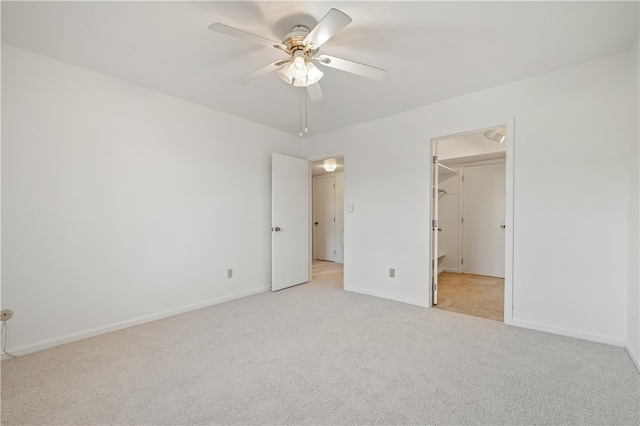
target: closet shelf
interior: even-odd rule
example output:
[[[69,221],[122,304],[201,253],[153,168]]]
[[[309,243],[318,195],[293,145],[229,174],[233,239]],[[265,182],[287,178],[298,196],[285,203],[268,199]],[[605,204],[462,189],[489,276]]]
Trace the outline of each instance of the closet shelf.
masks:
[[[457,171],[438,162],[437,164],[439,167],[438,166],[438,171],[439,175],[453,175],[458,173]]]

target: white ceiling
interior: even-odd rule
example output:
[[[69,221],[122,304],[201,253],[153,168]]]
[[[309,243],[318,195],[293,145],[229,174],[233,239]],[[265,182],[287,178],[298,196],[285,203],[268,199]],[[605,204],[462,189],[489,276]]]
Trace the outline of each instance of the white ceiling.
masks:
[[[2,2],[2,42],[111,76],[293,134],[299,131],[299,89],[286,85],[273,73],[242,87],[230,83],[235,79],[284,56],[281,52],[207,30],[209,23],[220,22],[278,41],[297,23],[312,27],[334,6],[349,15],[354,21],[324,45],[320,52],[387,69],[388,74],[381,83],[328,68],[321,82],[325,97],[323,101],[308,104],[309,134],[317,134],[380,118],[446,99],[619,53],[628,50],[638,31],[638,2],[334,2],[330,1],[302,2],[92,2]]]

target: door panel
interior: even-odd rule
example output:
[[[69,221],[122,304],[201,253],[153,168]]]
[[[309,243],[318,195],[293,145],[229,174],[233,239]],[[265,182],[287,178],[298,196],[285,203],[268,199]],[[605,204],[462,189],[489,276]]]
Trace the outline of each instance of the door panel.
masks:
[[[313,193],[314,201],[314,240],[315,258],[320,260],[331,261],[336,261],[336,223],[335,176],[327,176],[325,177],[316,177],[314,180],[314,189]]]
[[[463,196],[463,255],[462,271],[466,273],[499,277],[504,278],[505,258],[505,232],[503,228],[505,217],[505,163],[492,164],[464,167]]]
[[[272,158],[272,291],[278,290],[309,281],[310,275],[310,257],[309,253],[310,243],[310,169],[308,161],[279,154],[273,153]]]

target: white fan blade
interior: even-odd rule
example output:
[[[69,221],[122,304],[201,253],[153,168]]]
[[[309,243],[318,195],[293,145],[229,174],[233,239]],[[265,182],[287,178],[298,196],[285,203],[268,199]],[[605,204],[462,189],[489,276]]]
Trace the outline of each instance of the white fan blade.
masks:
[[[318,48],[342,29],[352,22],[350,17],[339,10],[335,9],[331,9],[310,32],[304,40],[304,44],[312,48]]]
[[[320,55],[316,58],[320,64],[364,77],[379,81],[383,80],[386,74],[386,70],[344,59],[327,55]]]
[[[323,94],[323,93],[319,84],[320,83],[316,83],[311,85],[307,86],[307,91],[311,100],[311,101],[315,102],[316,101],[320,101],[324,99]]]
[[[214,23],[208,26],[209,30],[225,34],[246,40],[255,43],[263,45],[269,47],[275,47],[277,48],[284,47],[281,42],[275,41],[250,33],[244,31],[221,23]]]
[[[250,73],[233,81],[234,84],[242,86],[252,81],[269,73],[270,72],[278,70],[279,68],[283,66],[282,60],[278,60],[273,62]]]

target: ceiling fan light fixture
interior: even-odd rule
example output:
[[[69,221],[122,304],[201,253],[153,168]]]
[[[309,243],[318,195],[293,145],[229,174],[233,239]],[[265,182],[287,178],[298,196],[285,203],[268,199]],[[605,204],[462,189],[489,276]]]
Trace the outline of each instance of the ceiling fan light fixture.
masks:
[[[293,75],[290,80],[284,78],[282,79],[286,81],[296,87],[307,87],[318,82],[323,76],[323,72],[321,71],[311,63],[307,62],[305,65],[305,74],[298,76]],[[288,75],[292,75],[289,72]]]
[[[313,63],[304,56],[304,52],[300,51],[296,51],[290,61],[281,68],[278,72],[279,77],[288,84],[290,84],[296,87],[305,87],[317,83],[322,78],[323,74]]]

